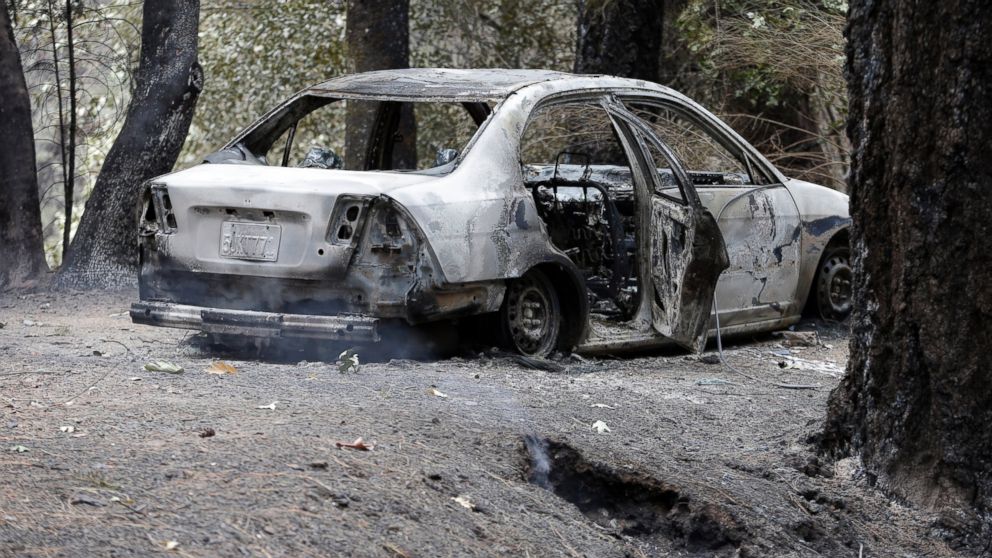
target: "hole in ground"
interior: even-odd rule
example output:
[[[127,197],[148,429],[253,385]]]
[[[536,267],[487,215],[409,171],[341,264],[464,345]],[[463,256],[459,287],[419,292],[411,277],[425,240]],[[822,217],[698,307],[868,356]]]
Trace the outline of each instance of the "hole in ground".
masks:
[[[527,435],[524,439],[525,471],[528,481],[550,491],[573,504],[590,520],[604,527],[616,529],[627,536],[646,538],[661,535],[692,552],[712,552],[734,554],[746,537],[745,530],[728,511],[715,504],[692,500],[679,487],[634,471],[617,469],[604,464],[588,461],[578,450],[564,443]]]

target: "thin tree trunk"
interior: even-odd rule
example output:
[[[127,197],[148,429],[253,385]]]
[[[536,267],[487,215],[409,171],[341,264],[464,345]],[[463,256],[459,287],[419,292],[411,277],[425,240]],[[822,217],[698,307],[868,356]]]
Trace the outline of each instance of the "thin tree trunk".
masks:
[[[992,236],[992,80],[992,13],[985,0],[861,0],[850,3],[847,46],[850,105],[848,132],[854,147],[851,184],[856,293],[850,361],[846,377],[831,396],[822,446],[836,455],[859,454],[871,479],[887,490],[927,507],[966,506],[988,513],[992,508],[992,340],[992,252],[986,243]]]
[[[134,285],[137,280],[137,238],[138,212],[142,185],[151,178],[169,172],[175,164],[189,128],[196,102],[203,85],[203,72],[197,60],[199,0],[147,0],[143,7],[141,58],[135,80],[136,84],[123,127],[106,158],[58,277],[58,286],[75,288],[118,287]]]
[[[0,2],[0,98],[0,124],[3,128],[0,134],[0,289],[27,285],[47,270],[44,254],[36,169],[35,150],[31,116],[30,100],[6,2]]]
[[[389,69],[409,68],[409,0],[385,0],[381,2],[371,2],[364,0],[348,0],[346,19],[346,41],[350,58],[354,61],[354,72]],[[364,167],[367,142],[375,115],[368,110],[370,103],[350,103],[346,117],[346,142],[345,167],[349,169],[359,169]],[[413,111],[407,105],[401,112],[395,141],[392,147],[392,168],[415,168],[417,159],[416,146],[416,128]]]
[[[68,144],[66,136],[67,130],[65,112],[65,106],[58,43],[58,36],[56,26],[56,14],[54,0],[48,0],[48,17],[49,29],[52,52],[52,67],[54,74],[54,81],[58,111],[58,125],[59,137],[58,148],[60,160],[60,168],[62,176],[63,189],[65,193],[69,181],[67,156],[68,152]],[[62,257],[64,261],[69,242],[69,232],[64,232],[70,229],[70,218],[68,212],[68,198],[64,198],[65,216],[65,225],[63,234]]]
[[[68,76],[69,113],[68,132],[68,145],[66,151],[67,166],[65,170],[65,180],[63,185],[64,203],[63,258],[65,258],[71,239],[72,218],[74,198],[74,188],[76,173],[77,105],[77,84],[75,62],[75,47],[73,35],[73,29],[72,0],[66,0],[65,11],[67,36]]]

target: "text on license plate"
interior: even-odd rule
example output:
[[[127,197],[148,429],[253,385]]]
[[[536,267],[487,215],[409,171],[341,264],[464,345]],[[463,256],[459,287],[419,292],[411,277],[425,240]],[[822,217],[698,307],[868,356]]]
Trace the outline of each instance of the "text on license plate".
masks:
[[[232,222],[222,222],[220,254],[222,257],[240,259],[266,261],[277,261],[282,228],[278,225],[254,223]]]

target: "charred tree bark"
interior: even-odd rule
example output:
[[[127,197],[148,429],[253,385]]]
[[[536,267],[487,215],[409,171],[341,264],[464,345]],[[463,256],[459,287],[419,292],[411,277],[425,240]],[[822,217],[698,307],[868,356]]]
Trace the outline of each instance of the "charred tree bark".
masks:
[[[574,72],[584,74],[604,74],[662,82],[662,48],[664,31],[671,28],[670,22],[666,27],[666,15],[670,20],[678,14],[675,4],[684,5],[684,0],[669,2],[662,0],[580,0],[577,24],[576,53]]]
[[[15,41],[6,1],[0,3],[0,92],[0,121],[3,127],[0,136],[0,289],[27,284],[47,270],[44,254],[30,101],[19,53]]]
[[[58,277],[58,286],[74,288],[117,287],[135,285],[137,278],[137,228],[141,186],[147,179],[169,172],[174,165],[187,134],[197,99],[203,86],[203,72],[197,60],[197,44],[199,0],[146,0],[143,9],[141,57],[135,78],[136,84],[123,127],[106,158]]]
[[[856,282],[856,299],[850,361],[846,377],[831,396],[822,446],[834,455],[859,454],[870,476],[883,488],[926,507],[974,507],[987,513],[992,507],[992,373],[988,362],[992,349],[992,252],[986,244],[992,236],[992,126],[992,12],[984,0],[927,1],[923,0],[861,0],[850,4],[847,47],[850,102],[849,133],[854,149],[851,184]]]
[[[409,0],[386,0],[379,2],[371,2],[367,0],[349,0],[347,5],[346,24],[346,40],[349,56],[354,62],[354,72],[361,72],[389,69],[409,68]],[[367,109],[378,103],[350,103],[346,114],[346,142],[345,167],[349,169],[364,169],[367,141],[376,116]],[[413,111],[408,104],[401,111],[392,147],[392,168],[415,168],[417,159],[416,146],[416,128]]]

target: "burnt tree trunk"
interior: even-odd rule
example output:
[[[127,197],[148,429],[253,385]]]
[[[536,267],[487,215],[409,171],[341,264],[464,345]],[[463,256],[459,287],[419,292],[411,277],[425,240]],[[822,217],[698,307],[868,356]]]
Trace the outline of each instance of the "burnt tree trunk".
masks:
[[[0,289],[27,284],[47,270],[44,255],[30,100],[8,10],[8,2],[0,2],[0,127],[0,232]]]
[[[135,87],[123,127],[106,158],[58,277],[58,286],[76,288],[117,287],[135,285],[137,280],[137,228],[141,186],[146,180],[171,171],[186,137],[197,99],[203,86],[203,72],[197,60],[197,44],[199,0],[146,0],[143,10],[140,62],[135,77]]]
[[[663,75],[670,80],[668,73],[662,73],[662,59],[663,31],[672,29],[670,23],[666,27],[666,16],[671,19],[678,15],[676,4],[682,7],[684,0],[669,2],[662,0],[580,0],[578,4],[579,12],[577,20],[576,54],[574,72],[582,74],[605,74],[661,82]]]
[[[348,0],[346,20],[346,44],[356,72],[390,69],[409,68],[409,0],[384,0],[380,2],[371,2],[367,0]],[[370,109],[379,103],[350,102],[346,117],[346,142],[345,167],[349,169],[364,169],[366,144],[376,116]],[[416,146],[416,127],[413,110],[406,104],[400,111],[396,134],[392,139],[392,168],[415,168],[417,159]]]
[[[835,455],[860,454],[869,476],[885,489],[926,507],[973,507],[988,512],[992,507],[992,371],[988,362],[992,349],[992,250],[985,244],[992,236],[992,70],[992,12],[984,0],[933,2],[922,0],[861,0],[850,3],[847,46],[850,103],[849,134],[854,150],[851,182],[856,299],[848,374],[831,396],[822,445]]]

